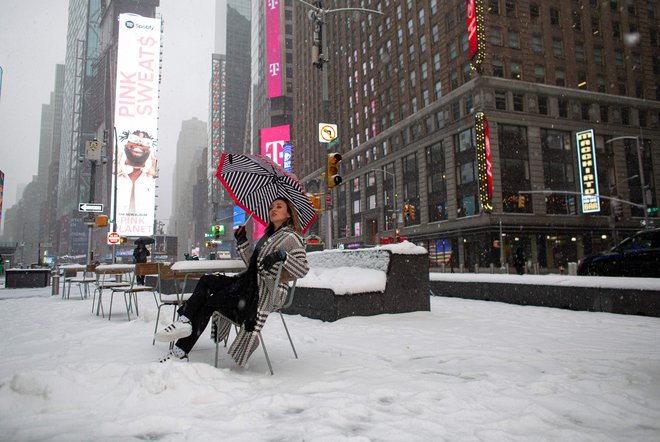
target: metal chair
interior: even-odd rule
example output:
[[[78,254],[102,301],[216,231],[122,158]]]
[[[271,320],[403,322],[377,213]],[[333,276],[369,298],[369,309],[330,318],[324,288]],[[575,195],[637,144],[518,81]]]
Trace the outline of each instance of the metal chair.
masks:
[[[189,299],[192,293],[185,293],[186,284],[188,280],[199,278],[205,274],[201,273],[197,274],[176,275],[171,269],[171,264],[167,263],[160,263],[158,271],[158,279],[157,290],[154,294],[154,298],[158,309],[153,338],[152,345],[155,345],[155,336],[158,330],[159,320],[162,306],[173,306],[173,312],[172,321],[176,320],[177,310],[183,303]],[[175,285],[176,289],[176,293],[164,293],[163,282],[172,281]],[[183,287],[179,291],[177,281],[183,281]],[[172,347],[173,343],[169,346]]]
[[[224,342],[226,348],[228,337],[228,332],[227,328],[233,325],[236,333],[240,330],[241,325],[218,311],[214,311],[211,319],[214,331],[213,339],[215,343],[215,367],[218,368],[219,343],[223,340],[218,337],[225,336]],[[279,314],[295,357],[298,360],[297,353],[283,315],[282,309],[289,307],[293,302],[296,284],[297,280],[294,280],[290,286],[282,305],[279,306],[275,305],[275,300],[272,296],[271,312],[278,312]],[[264,340],[261,331],[257,331],[257,335],[265,356],[271,375],[275,374],[274,373]],[[280,281],[283,265],[284,264],[280,264],[275,281],[273,286],[272,293],[275,293]]]
[[[93,294],[92,309],[92,313],[94,313],[94,305],[96,301],[96,294],[98,291],[98,302],[96,305],[96,315],[98,316],[100,310],[102,317],[104,317],[104,311],[102,301],[102,295],[104,290],[120,287],[127,287],[132,284],[128,281],[124,281],[123,277],[133,272],[134,266],[130,265],[130,266],[110,264],[111,265],[100,265],[95,268],[96,278],[96,286]]]
[[[123,293],[128,319],[130,321],[130,313],[132,310],[132,305],[134,300],[135,306],[135,313],[137,317],[139,314],[137,293],[150,292],[155,293],[158,288],[157,286],[149,286],[137,283],[138,277],[155,276],[159,276],[159,263],[137,263],[135,266],[135,270],[133,273],[130,286],[125,286],[111,287],[109,315],[110,320],[114,294],[119,293]]]
[[[80,292],[81,299],[84,299],[88,297],[88,285],[96,281],[95,270],[96,264],[91,264],[86,266],[84,272],[79,276],[77,271],[75,276],[69,277],[65,280],[69,283],[68,284],[66,295],[66,299],[69,299],[70,291],[72,284],[77,284]],[[62,296],[64,299],[64,292]]]

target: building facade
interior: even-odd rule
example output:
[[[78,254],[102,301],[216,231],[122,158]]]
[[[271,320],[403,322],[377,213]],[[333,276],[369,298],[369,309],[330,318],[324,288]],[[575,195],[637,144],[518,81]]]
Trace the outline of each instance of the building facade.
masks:
[[[530,263],[544,269],[564,268],[589,252],[605,249],[624,236],[656,221],[656,214],[646,212],[639,206],[658,207],[657,189],[660,166],[659,96],[660,70],[657,5],[647,0],[610,2],[561,0],[552,3],[497,0],[474,2],[479,25],[478,53],[471,57],[465,1],[365,1],[363,7],[383,11],[383,16],[361,12],[328,13],[324,36],[330,49],[329,62],[321,69],[313,68],[308,54],[313,35],[306,7],[295,5],[298,65],[295,74],[295,142],[311,148],[295,154],[304,183],[309,190],[328,189],[323,177],[328,146],[318,144],[316,125],[326,117],[338,125],[339,143],[332,149],[343,154],[341,169],[344,182],[332,191],[333,237],[345,246],[378,244],[403,237],[428,248],[432,266],[450,265],[469,268],[511,265],[513,251],[521,247]],[[585,174],[581,172],[576,134],[593,129],[597,174],[598,195],[617,199],[597,198],[601,210],[585,213],[582,204]],[[326,68],[330,91],[326,115],[321,114],[324,103],[319,88]],[[333,2],[323,1],[324,8],[339,7]],[[489,157],[487,173],[484,167],[486,150]]]

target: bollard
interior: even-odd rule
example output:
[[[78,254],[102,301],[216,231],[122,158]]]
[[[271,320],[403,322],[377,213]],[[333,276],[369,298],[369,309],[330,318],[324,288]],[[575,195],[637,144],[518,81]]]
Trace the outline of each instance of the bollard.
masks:
[[[51,279],[52,291],[50,295],[55,296],[59,294],[59,286],[60,276],[57,272],[53,272],[51,275]]]
[[[490,273],[493,274],[495,273],[495,268],[494,263],[490,263]]]
[[[474,273],[477,274],[479,273],[479,264],[475,264],[474,267]]]

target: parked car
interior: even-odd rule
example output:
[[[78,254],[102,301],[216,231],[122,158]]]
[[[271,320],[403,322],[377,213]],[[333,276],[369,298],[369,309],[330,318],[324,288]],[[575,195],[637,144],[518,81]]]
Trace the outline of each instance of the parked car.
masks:
[[[627,238],[610,250],[582,258],[579,262],[577,271],[578,275],[617,276],[644,277],[660,277],[660,228],[641,231]]]

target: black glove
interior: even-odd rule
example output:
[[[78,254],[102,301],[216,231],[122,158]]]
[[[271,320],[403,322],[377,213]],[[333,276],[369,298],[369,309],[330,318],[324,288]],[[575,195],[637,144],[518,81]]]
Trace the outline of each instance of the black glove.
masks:
[[[236,240],[237,245],[240,245],[246,242],[247,242],[247,236],[245,226],[241,225],[234,232],[234,236]]]
[[[283,261],[286,259],[286,252],[282,250],[277,251],[272,253],[263,258],[262,263],[264,270],[268,271],[275,263]]]

